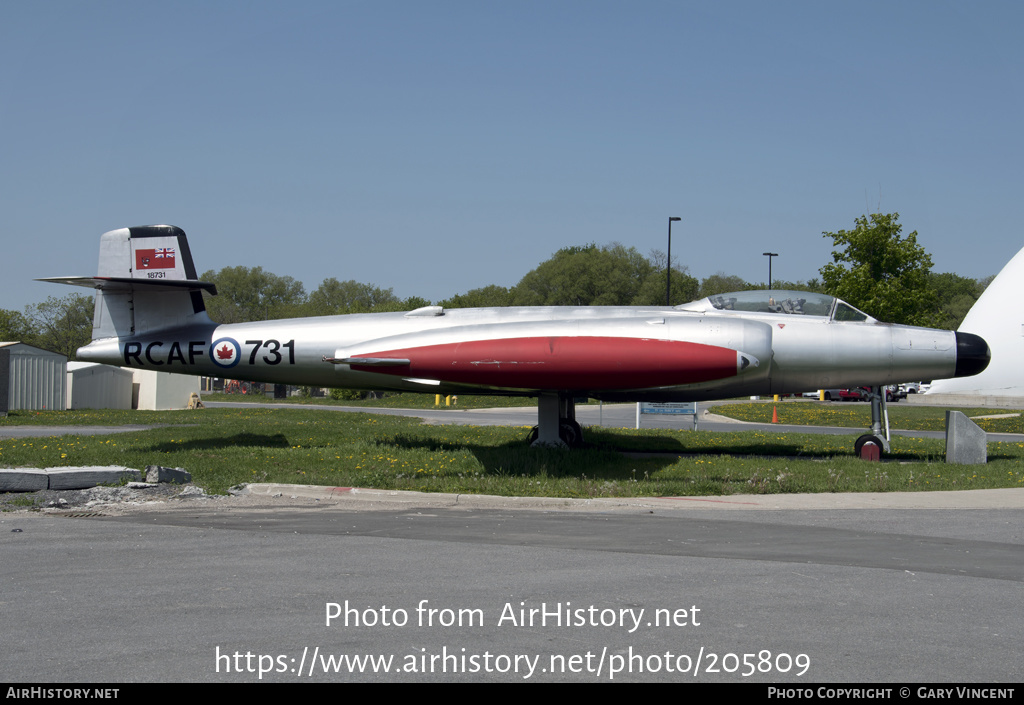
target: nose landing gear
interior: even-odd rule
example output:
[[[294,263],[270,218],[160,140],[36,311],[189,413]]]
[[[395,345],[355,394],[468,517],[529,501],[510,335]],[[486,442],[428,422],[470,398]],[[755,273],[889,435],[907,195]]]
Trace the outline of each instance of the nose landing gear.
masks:
[[[855,441],[854,448],[856,456],[860,458],[871,458],[870,448],[866,449],[869,445],[878,446],[878,458],[891,451],[889,442],[890,436],[887,409],[887,397],[883,388],[879,386],[870,387],[868,397],[871,403],[872,420],[870,433],[862,435]]]

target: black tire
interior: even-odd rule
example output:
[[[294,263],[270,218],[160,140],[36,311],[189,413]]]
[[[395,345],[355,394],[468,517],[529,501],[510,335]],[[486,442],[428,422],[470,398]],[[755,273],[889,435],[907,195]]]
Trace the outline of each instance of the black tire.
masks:
[[[566,443],[570,448],[582,446],[583,440],[583,435],[582,428],[576,421],[565,421],[560,424],[559,432],[559,436],[562,441]],[[527,444],[532,445],[537,439],[539,435],[539,426],[533,426],[527,437]]]
[[[559,438],[570,447],[575,447],[577,440],[576,432],[571,424],[562,422],[559,427]]]
[[[579,423],[574,420],[565,420],[560,425],[560,438],[568,445],[572,448],[577,448],[583,446],[583,430]]]

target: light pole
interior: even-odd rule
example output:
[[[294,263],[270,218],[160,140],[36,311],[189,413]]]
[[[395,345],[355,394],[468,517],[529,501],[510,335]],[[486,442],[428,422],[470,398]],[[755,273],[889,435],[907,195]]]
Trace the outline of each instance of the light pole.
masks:
[[[671,241],[672,223],[675,221],[680,221],[681,217],[669,217],[668,222],[668,246],[666,270],[666,306],[670,306],[670,285],[671,263]]]
[[[779,255],[778,253],[764,252],[763,255],[769,257],[769,276],[768,285],[769,291],[772,287],[772,258]]]

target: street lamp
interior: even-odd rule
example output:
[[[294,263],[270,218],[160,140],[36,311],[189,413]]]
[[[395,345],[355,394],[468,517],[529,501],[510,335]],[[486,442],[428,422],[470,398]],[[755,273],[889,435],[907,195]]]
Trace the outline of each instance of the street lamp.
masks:
[[[763,255],[769,258],[769,273],[768,288],[771,289],[772,287],[772,258],[779,255],[778,253],[764,252]]]
[[[670,284],[671,262],[671,239],[672,223],[675,221],[680,221],[681,217],[669,217],[668,221],[668,246],[666,270],[666,306],[670,306]]]

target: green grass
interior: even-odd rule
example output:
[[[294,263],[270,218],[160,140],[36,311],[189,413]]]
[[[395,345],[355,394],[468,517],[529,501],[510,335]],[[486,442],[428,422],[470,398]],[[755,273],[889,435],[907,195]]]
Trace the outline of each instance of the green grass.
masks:
[[[988,466],[945,465],[943,441],[936,439],[893,438],[893,462],[865,463],[852,456],[852,437],[746,431],[735,433],[681,432],[662,430],[586,429],[587,448],[570,451],[530,449],[524,443],[528,428],[422,425],[417,419],[269,407],[265,408],[161,412],[132,411],[14,412],[5,422],[110,424],[165,423],[174,425],[147,431],[101,436],[63,436],[0,440],[0,466],[120,465],[139,468],[149,464],[183,467],[192,473],[195,483],[216,494],[242,482],[270,482],[519,496],[591,497],[963,489],[1024,486],[1024,444],[990,442]]]
[[[712,408],[713,413],[745,421],[770,424],[775,407],[781,424],[869,428],[871,421],[870,405],[861,403],[787,401],[777,403],[765,402],[716,405]],[[947,408],[890,403],[888,407],[890,429],[943,431],[945,427],[945,414]],[[973,419],[986,432],[1012,433],[1024,434],[1024,417],[1016,416],[1011,418],[989,419]],[[970,417],[1018,413],[1014,410],[986,408],[954,408]]]
[[[9,426],[34,425],[93,425],[110,426],[144,424],[194,424],[198,421],[194,415],[199,412],[184,410],[154,411],[119,410],[79,410],[57,411],[27,411],[19,410],[9,412],[7,416],[0,417],[0,427]]]
[[[203,400],[215,402],[240,402],[273,404],[277,403],[300,404],[314,406],[339,406],[377,408],[430,409],[437,408],[472,409],[506,407],[536,406],[535,398],[525,397],[461,395],[451,400],[451,405],[447,406],[443,396],[437,406],[434,394],[402,393],[392,393],[388,392],[377,398],[369,399],[351,399],[336,400],[329,397],[311,397],[291,396],[280,400],[264,395],[249,395],[214,393],[203,394]]]

